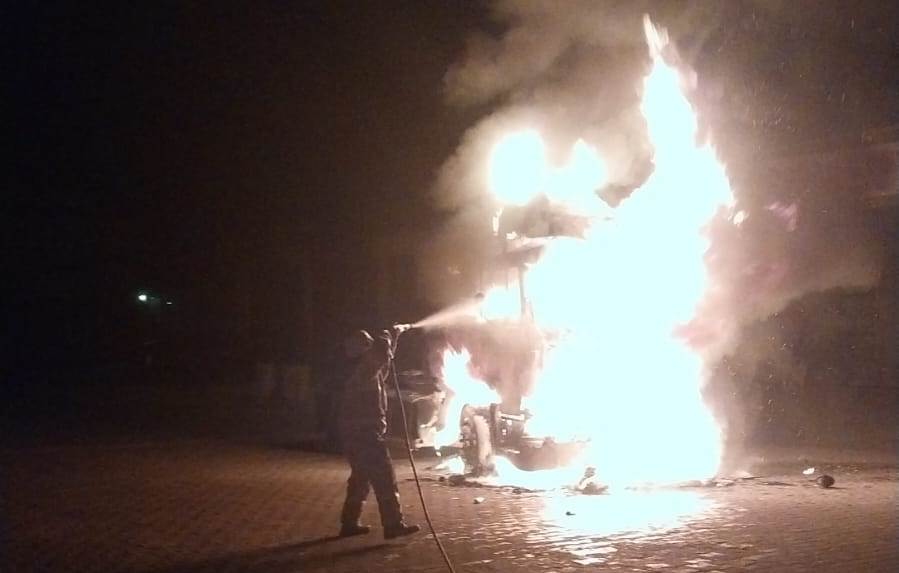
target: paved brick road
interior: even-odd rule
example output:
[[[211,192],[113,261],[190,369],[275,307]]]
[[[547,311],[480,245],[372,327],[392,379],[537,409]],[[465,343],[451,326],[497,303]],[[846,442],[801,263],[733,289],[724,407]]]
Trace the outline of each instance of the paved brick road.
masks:
[[[382,543],[379,533],[346,541],[333,539],[347,471],[339,458],[265,446],[198,440],[1,450],[5,542],[1,571],[132,571],[136,572],[217,571],[278,572],[441,571],[441,563],[429,537],[421,535],[404,542]],[[560,493],[515,493],[510,490],[456,487],[435,481],[425,482],[425,496],[459,572],[552,571],[899,571],[899,539],[897,535],[897,496],[899,481],[895,465],[853,465],[831,468],[840,488],[821,490],[805,481],[799,462],[770,467],[777,474],[727,487],[577,497]],[[421,521],[407,467],[399,464],[403,501],[412,520]],[[373,501],[365,511],[368,522],[378,523]]]

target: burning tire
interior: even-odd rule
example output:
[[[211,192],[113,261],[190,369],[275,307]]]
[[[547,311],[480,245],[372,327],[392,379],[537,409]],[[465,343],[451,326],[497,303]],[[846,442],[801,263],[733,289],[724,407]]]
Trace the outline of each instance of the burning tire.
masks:
[[[583,449],[586,443],[582,441],[558,442],[550,437],[527,436],[525,429],[528,414],[508,414],[501,411],[498,404],[492,404],[488,407],[474,407],[468,404],[463,408],[460,423],[462,431],[462,456],[466,464],[466,472],[475,475],[490,475],[495,472],[495,455],[507,458],[519,469],[530,471],[552,469],[568,465]]]

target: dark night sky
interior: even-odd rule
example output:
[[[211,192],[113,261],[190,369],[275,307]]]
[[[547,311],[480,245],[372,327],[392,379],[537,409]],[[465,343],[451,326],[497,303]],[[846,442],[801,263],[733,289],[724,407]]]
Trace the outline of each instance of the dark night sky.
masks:
[[[335,220],[354,215],[354,205],[397,198],[417,199],[462,127],[441,104],[441,77],[459,43],[466,12],[433,7],[379,12],[368,9],[341,9],[332,2],[311,8],[200,9],[147,7],[106,10],[48,8],[23,20],[15,47],[20,52],[15,82],[22,163],[16,171],[14,187],[18,206],[54,217],[38,244],[73,250],[65,259],[101,255],[104,262],[141,266],[160,252],[191,268],[200,261],[271,239],[301,238],[307,232],[329,233]],[[20,236],[35,246],[32,226]]]
[[[375,2],[138,3],[121,2],[98,8],[91,3],[35,3],[2,10],[6,86],[12,90],[12,168],[5,183],[4,245],[10,257],[7,276],[16,286],[6,300],[12,308],[4,334],[23,351],[54,343],[61,325],[79,323],[70,317],[100,316],[143,286],[159,289],[218,316],[247,289],[271,303],[266,312],[275,317],[279,301],[290,300],[309,278],[309,271],[284,272],[304,249],[336,254],[336,260],[351,260],[372,230],[411,219],[426,224],[433,219],[426,195],[439,167],[483,109],[451,107],[445,103],[443,74],[464,53],[466,37],[474,30],[497,30],[480,3],[394,1]],[[853,98],[875,97],[884,123],[896,119],[883,111],[895,104],[895,34],[889,21],[891,41],[868,44],[863,31],[834,38],[853,58],[815,76],[816,81],[851,82],[852,61],[865,69],[853,85]],[[783,68],[771,63],[803,38],[793,27],[763,33],[772,60],[756,69],[762,96]],[[833,95],[800,81],[787,86],[805,99],[818,97],[824,110]],[[896,14],[887,8],[862,23],[867,26]],[[811,23],[818,46],[829,27]],[[733,47],[747,39],[743,36],[719,35]],[[332,290],[362,287],[349,279]],[[96,319],[83,332],[104,328]],[[868,57],[877,61],[875,68],[864,68]]]
[[[15,165],[7,186],[10,219],[4,230],[17,284],[8,334],[13,339],[53,344],[58,334],[42,335],[69,316],[116,306],[140,287],[151,287],[204,308],[205,314],[221,316],[240,291],[253,290],[264,300],[294,299],[306,279],[289,266],[303,249],[336,254],[336,258],[352,258],[372,226],[426,211],[426,187],[466,126],[465,112],[443,106],[442,76],[479,17],[477,9],[446,6],[437,2],[394,2],[387,10],[351,2],[270,3],[231,6],[226,3],[97,7],[55,4],[5,11],[14,105]],[[34,336],[21,338],[24,323]]]

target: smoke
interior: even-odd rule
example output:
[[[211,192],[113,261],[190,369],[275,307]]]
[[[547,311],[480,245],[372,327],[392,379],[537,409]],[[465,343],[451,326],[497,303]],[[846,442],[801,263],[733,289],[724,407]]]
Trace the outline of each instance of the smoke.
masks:
[[[896,182],[886,163],[878,163],[876,153],[857,152],[853,154],[835,154],[800,157],[780,165],[774,163],[753,181],[747,178],[737,201],[747,218],[738,226],[720,223],[710,229],[711,245],[706,260],[715,290],[705,299],[692,326],[700,347],[705,349],[707,363],[715,363],[722,356],[733,352],[745,327],[774,315],[786,308],[789,303],[811,293],[835,289],[866,290],[878,284],[883,263],[882,238],[864,192],[865,188],[884,188]],[[883,181],[859,183],[858,163],[883,176]],[[758,354],[755,350],[743,348],[750,355]]]
[[[447,99],[452,103],[459,105],[481,104],[500,99],[528,99],[528,92],[563,87],[567,93],[575,92],[582,81],[607,76],[604,68],[614,67],[617,59],[628,60],[627,51],[633,51],[645,54],[645,43],[642,36],[643,14],[650,14],[677,36],[686,32],[701,37],[722,17],[721,8],[714,3],[691,3],[687,6],[639,0],[623,2],[587,0],[573,0],[565,3],[564,8],[552,2],[501,0],[493,4],[492,16],[495,23],[505,29],[498,39],[482,33],[472,37],[464,58],[450,69],[446,76]],[[609,61],[602,61],[602,53],[616,55]]]
[[[491,6],[493,33],[481,32],[471,37],[464,55],[445,75],[447,102],[460,106],[478,106],[490,112],[467,132],[453,156],[444,163],[434,190],[435,204],[451,214],[443,231],[425,249],[425,265],[434,302],[449,303],[484,287],[476,272],[489,252],[491,203],[486,191],[487,162],[491,148],[505,132],[534,128],[546,137],[550,161],[560,162],[577,137],[596,148],[607,164],[610,185],[628,189],[639,187],[653,168],[645,123],[638,108],[640,86],[649,64],[642,29],[642,17],[646,12],[667,28],[686,68],[702,59],[706,68],[721,70],[703,50],[723,38],[746,32],[747,23],[791,26],[804,21],[798,11],[778,2],[756,1],[737,8],[729,3],[620,2],[587,0],[566,2],[564,10],[548,2],[501,0]],[[714,359],[733,350],[742,327],[776,313],[804,293],[841,287],[868,288],[879,278],[880,253],[854,173],[836,179],[831,175],[839,166],[810,164],[798,173],[791,167],[777,171],[751,163],[729,169],[741,217],[747,217],[739,226],[722,219],[708,231],[713,241],[707,261],[716,288],[687,332]],[[741,69],[733,69],[734,77],[700,77],[692,97],[703,120],[703,103],[710,106],[705,120],[721,119],[722,109],[711,106],[725,83],[738,81]],[[704,125],[714,141],[736,136],[732,126]],[[824,15],[808,24],[813,32],[827,31],[828,19]],[[746,157],[721,157],[726,165],[746,161]],[[743,62],[752,62],[752,54],[744,54]]]
[[[677,35],[680,30],[708,30],[720,16],[714,6],[675,11],[653,2],[598,2],[587,0],[566,2],[564,11],[552,3],[503,0],[492,4],[492,24],[501,31],[493,35],[482,32],[471,37],[464,55],[445,75],[447,103],[458,106],[480,106],[490,111],[465,134],[455,153],[442,166],[432,195],[436,205],[451,215],[441,232],[422,250],[427,289],[434,304],[449,304],[484,287],[474,269],[482,268],[489,243],[491,215],[494,207],[486,193],[487,163],[492,147],[503,134],[524,129],[537,129],[546,140],[550,161],[560,164],[578,138],[598,150],[606,164],[610,185],[633,189],[650,173],[650,155],[645,124],[639,109],[639,86],[650,65],[643,34],[643,16],[647,11],[671,15],[661,20]]]

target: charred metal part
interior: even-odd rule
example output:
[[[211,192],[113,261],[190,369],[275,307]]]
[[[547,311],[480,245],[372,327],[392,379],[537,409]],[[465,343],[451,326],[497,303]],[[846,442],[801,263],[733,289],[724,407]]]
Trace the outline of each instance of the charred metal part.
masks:
[[[816,479],[816,484],[820,487],[824,488],[828,488],[832,487],[835,483],[835,479],[831,476],[826,474],[823,474]]]
[[[462,457],[465,462],[467,473],[476,476],[488,476],[495,474],[494,453],[494,445],[491,426],[488,422],[491,408],[477,408],[467,404],[462,410],[460,424],[462,435]]]
[[[459,474],[455,474],[448,477],[448,482],[450,485],[457,486],[465,485],[466,479],[464,475]]]

